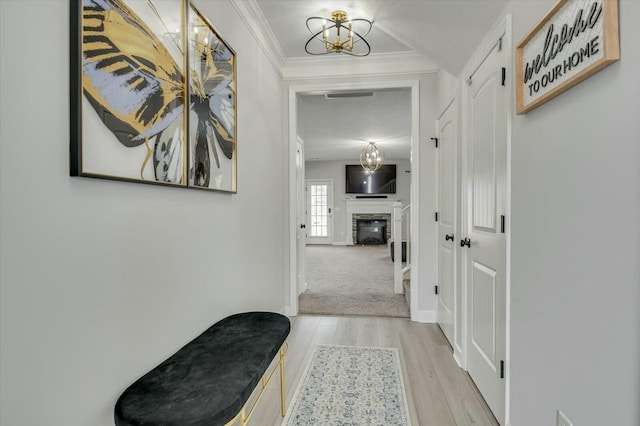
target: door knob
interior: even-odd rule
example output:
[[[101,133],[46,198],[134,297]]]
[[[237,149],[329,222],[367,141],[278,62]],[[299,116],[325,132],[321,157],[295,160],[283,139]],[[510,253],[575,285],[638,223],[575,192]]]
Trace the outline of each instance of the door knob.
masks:
[[[461,248],[465,246],[470,247],[471,240],[469,238],[465,238],[460,241]]]
[[[451,240],[449,241],[454,241],[454,234],[449,234],[445,235],[445,240],[447,241]]]
[[[305,229],[306,227],[306,225],[305,224],[301,224],[300,227],[301,229]]]

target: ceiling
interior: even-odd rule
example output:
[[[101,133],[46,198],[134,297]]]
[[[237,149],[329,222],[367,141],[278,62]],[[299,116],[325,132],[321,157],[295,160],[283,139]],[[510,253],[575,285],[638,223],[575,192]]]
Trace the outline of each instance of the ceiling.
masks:
[[[371,45],[371,55],[386,53],[411,52],[422,55],[453,75],[458,75],[484,36],[496,21],[508,0],[346,0],[342,1],[328,0],[255,0],[265,19],[287,59],[309,57],[304,50],[304,45],[311,35],[306,27],[306,19],[313,16],[330,17],[332,11],[339,9],[347,12],[351,18],[365,18],[373,21],[373,29],[367,39]]]
[[[402,89],[350,92],[331,92],[334,97],[338,93],[338,98],[327,97],[323,94],[300,95],[298,99],[298,129],[305,145],[305,160],[310,161],[327,161],[344,160],[357,162],[361,151],[370,141],[374,141],[382,151],[384,160],[410,159],[411,107],[411,90]],[[372,96],[355,96],[361,94],[372,94]]]
[[[259,10],[262,22],[278,47],[285,63],[325,64],[332,59],[355,60],[380,58],[384,61],[402,61],[409,57],[418,57],[455,76],[459,75],[484,36],[489,32],[508,0],[251,0]],[[308,161],[329,160],[358,161],[359,152],[367,141],[373,140],[383,148],[386,159],[410,159],[411,106],[410,90],[377,90],[373,97],[328,99],[322,94],[300,96],[298,113],[299,131],[305,142],[305,157]],[[305,24],[307,17],[331,17],[331,12],[338,9],[346,11],[350,18],[365,18],[373,21],[373,28],[366,38],[371,46],[371,54],[366,58],[355,58],[344,55],[309,56],[303,47],[311,35]]]

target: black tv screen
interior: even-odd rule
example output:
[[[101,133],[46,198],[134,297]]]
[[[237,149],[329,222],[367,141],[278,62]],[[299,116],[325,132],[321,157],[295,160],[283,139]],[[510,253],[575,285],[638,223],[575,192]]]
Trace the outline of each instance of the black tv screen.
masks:
[[[359,194],[396,194],[396,164],[391,165],[382,165],[379,169],[374,172],[369,171],[358,165],[346,165],[346,193]]]

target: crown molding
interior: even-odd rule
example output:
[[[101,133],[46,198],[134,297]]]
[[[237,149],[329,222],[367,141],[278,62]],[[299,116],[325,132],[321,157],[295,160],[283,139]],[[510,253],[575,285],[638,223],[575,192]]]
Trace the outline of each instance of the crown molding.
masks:
[[[435,73],[440,69],[437,65],[422,55],[415,52],[394,52],[392,53],[384,53],[372,54],[365,57],[354,57],[346,55],[331,54],[321,57],[303,57],[286,59],[282,72],[283,80],[291,80],[330,77],[345,77],[380,76],[404,74]]]
[[[257,0],[229,0],[240,16],[253,36],[277,71],[282,76],[282,72],[286,59],[285,55],[273,32],[256,1]]]

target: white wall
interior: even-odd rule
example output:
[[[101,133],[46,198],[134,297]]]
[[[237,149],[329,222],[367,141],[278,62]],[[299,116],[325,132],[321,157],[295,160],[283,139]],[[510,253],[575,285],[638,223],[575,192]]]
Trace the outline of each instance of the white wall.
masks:
[[[512,100],[512,214],[510,226],[511,238],[511,364],[508,368],[510,387],[510,426],[556,425],[556,410],[561,409],[576,426],[636,426],[640,424],[640,279],[640,128],[638,100],[640,96],[640,50],[637,45],[640,35],[636,20],[640,13],[640,1],[619,0],[621,60],[522,117],[515,114],[515,94]],[[510,0],[503,13],[512,15],[513,49],[555,4],[555,0]],[[441,70],[438,74],[438,113],[463,84]],[[515,79],[513,63],[509,80]]]
[[[333,215],[334,224],[333,233],[333,240],[334,244],[346,244],[346,234],[347,230],[351,230],[351,223],[347,228],[346,219],[346,207],[345,198],[354,198],[354,194],[345,194],[345,164],[357,164],[353,161],[307,161],[305,164],[305,179],[333,179],[333,191],[334,206]],[[388,199],[398,200],[402,202],[404,207],[411,202],[410,191],[410,173],[405,173],[411,170],[411,165],[409,160],[390,160],[384,164],[396,164],[396,194],[389,194]]]
[[[211,324],[230,313],[247,310],[281,310],[284,304],[282,190],[286,165],[283,159],[282,81],[228,1],[197,1],[197,5],[238,54],[238,194],[234,195],[68,176],[69,119],[69,0],[1,0],[0,5],[0,94],[0,188],[1,394],[0,423],[7,426],[62,425],[112,425],[114,401],[129,384]]]
[[[556,410],[561,409],[576,426],[636,426],[640,424],[640,119],[638,102],[640,98],[640,27],[640,1],[620,0],[621,60],[524,116],[513,115],[512,152],[512,180],[511,367],[511,425],[516,426],[555,425]],[[554,6],[555,1],[513,1],[506,8],[513,15],[514,45]]]

